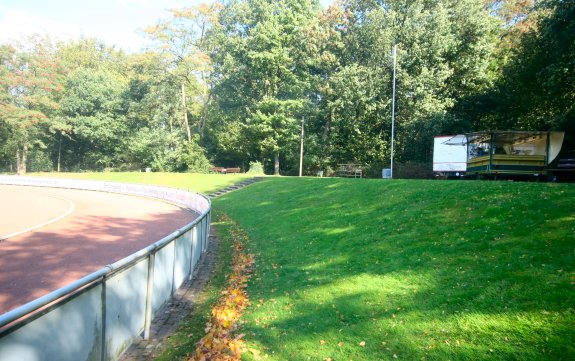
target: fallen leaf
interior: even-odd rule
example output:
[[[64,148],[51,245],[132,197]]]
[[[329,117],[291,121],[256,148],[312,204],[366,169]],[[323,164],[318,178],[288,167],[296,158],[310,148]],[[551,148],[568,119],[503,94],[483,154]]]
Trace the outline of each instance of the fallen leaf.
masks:
[[[361,341],[359,344],[359,346],[364,347],[365,347],[366,343],[365,341]]]
[[[323,345],[325,344],[325,341],[324,340],[320,340],[320,344]]]

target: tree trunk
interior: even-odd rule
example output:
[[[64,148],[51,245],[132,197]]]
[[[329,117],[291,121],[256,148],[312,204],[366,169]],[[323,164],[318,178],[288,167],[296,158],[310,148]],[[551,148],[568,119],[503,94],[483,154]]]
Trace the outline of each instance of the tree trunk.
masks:
[[[189,142],[191,142],[191,131],[188,120],[187,111],[186,101],[185,90],[185,84],[183,80],[182,83],[181,87],[182,93],[182,105],[184,117],[184,125],[187,132],[188,143]]]
[[[60,133],[59,145],[58,150],[57,170],[57,173],[60,173],[61,159],[61,152],[62,138],[62,134]]]
[[[20,155],[20,151],[19,147],[17,147],[16,152],[16,174],[18,175],[20,174],[21,162]]]
[[[333,119],[333,109],[330,109],[329,115],[327,120],[325,124],[322,136],[322,140],[324,144],[328,139],[330,131],[332,119]]]
[[[279,176],[280,174],[280,164],[279,155],[279,151],[276,151],[274,155],[274,174],[275,176]]]
[[[210,102],[212,96],[211,93],[208,93],[206,102],[205,102],[203,107],[199,125],[198,126],[198,130],[200,137],[200,139],[203,139],[204,130],[207,122],[208,112],[208,105]],[[204,99],[206,98],[205,96]]]
[[[28,147],[27,143],[25,143],[20,151],[19,147],[16,152],[17,175],[25,175],[27,170],[26,166],[27,160]]]

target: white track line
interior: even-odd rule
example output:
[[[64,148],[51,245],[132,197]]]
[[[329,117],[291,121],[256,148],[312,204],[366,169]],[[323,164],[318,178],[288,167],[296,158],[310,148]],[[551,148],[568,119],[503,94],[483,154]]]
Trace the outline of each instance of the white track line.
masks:
[[[70,205],[67,211],[61,215],[55,218],[29,228],[6,235],[0,236],[0,241],[3,241],[9,238],[17,236],[40,228],[50,224],[58,221],[68,216],[74,211],[75,207],[74,203],[68,199],[61,197],[54,196],[48,195],[41,195],[30,192],[20,192],[23,193],[34,194],[38,196],[48,197],[65,201]]]

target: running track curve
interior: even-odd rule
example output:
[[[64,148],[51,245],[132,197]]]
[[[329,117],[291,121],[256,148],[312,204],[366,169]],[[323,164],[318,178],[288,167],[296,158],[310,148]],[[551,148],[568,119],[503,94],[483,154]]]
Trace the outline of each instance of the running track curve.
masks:
[[[4,313],[66,285],[103,267],[119,260],[157,241],[194,220],[197,214],[160,200],[133,196],[100,192],[38,187],[11,186],[1,185],[0,190],[0,239],[8,235],[14,235],[0,242],[0,314]],[[43,224],[41,228],[33,228]]]

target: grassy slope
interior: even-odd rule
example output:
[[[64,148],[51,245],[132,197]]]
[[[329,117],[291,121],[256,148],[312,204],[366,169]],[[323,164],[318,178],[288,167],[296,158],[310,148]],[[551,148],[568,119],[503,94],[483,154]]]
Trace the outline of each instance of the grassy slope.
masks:
[[[93,172],[89,173],[31,173],[30,176],[53,177],[71,178],[78,179],[88,179],[106,181],[111,181],[128,183],[151,184],[190,190],[204,194],[208,194],[212,192],[240,182],[245,179],[251,178],[253,175],[243,174],[209,174],[187,173],[160,173],[130,172],[110,173]]]
[[[219,243],[213,271],[211,277],[195,299],[192,309],[187,319],[183,320],[180,324],[178,331],[165,340],[166,345],[155,359],[157,361],[170,361],[180,359],[185,359],[186,355],[194,353],[195,345],[204,335],[206,322],[212,318],[211,312],[212,306],[216,304],[221,295],[221,290],[227,286],[226,276],[230,273],[230,265],[232,261],[233,249],[233,237],[229,234],[234,226],[229,221],[221,220],[218,213],[214,212],[213,218],[215,226],[218,232]]]
[[[335,360],[421,359],[575,359],[575,319],[575,189],[574,185],[468,181],[402,181],[276,178],[265,180],[238,192],[233,192],[216,200],[213,206],[228,213],[250,234],[252,251],[257,255],[256,274],[248,290],[254,304],[245,316],[248,342],[273,360],[322,360],[329,357]]]

